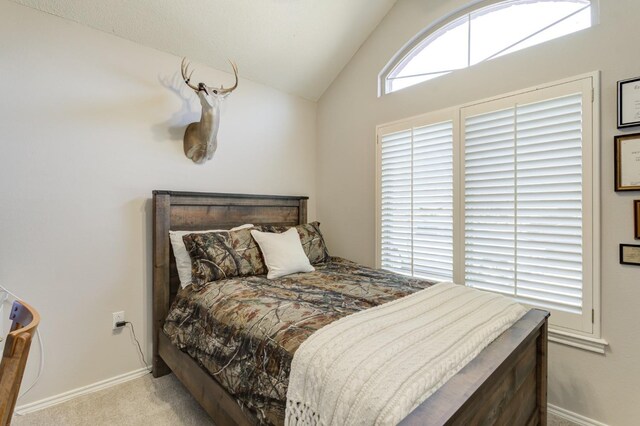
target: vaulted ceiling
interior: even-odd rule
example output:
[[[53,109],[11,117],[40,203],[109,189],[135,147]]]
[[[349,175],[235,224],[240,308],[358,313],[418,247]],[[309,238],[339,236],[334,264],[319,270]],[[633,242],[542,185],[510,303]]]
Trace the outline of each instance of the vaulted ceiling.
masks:
[[[12,0],[18,3],[92,27],[153,48],[180,56],[186,56],[196,63],[203,63],[219,70],[229,70],[228,58],[236,62],[241,76],[311,100],[318,99],[397,0],[139,0]]]

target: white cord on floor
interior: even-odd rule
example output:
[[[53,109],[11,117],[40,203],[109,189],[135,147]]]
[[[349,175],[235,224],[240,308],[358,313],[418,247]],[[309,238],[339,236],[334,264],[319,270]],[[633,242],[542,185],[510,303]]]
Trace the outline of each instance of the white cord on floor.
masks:
[[[40,362],[37,375],[35,379],[31,385],[24,391],[18,396],[18,400],[23,397],[36,385],[40,378],[42,374],[44,367],[44,347],[39,329],[36,329],[36,336],[37,336],[40,349]],[[18,296],[7,289],[4,286],[0,285],[0,290],[6,293],[0,304],[1,307],[8,298],[10,296],[17,300],[24,300]],[[18,413],[14,414],[22,415]]]

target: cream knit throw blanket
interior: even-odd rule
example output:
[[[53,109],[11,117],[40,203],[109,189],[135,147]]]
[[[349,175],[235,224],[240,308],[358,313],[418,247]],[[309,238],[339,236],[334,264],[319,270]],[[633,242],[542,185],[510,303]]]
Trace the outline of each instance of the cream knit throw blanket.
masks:
[[[287,397],[285,425],[395,425],[461,369],[490,343],[525,314],[528,309],[506,297],[450,283],[440,283],[417,293],[343,318],[320,329],[303,342],[293,357]]]

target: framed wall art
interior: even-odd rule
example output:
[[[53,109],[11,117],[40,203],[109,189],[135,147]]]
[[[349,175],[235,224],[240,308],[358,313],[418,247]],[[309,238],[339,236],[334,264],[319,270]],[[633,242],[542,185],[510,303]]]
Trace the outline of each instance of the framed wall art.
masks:
[[[640,190],[640,133],[624,135],[616,136],[614,141],[615,147],[615,153],[614,157],[615,161],[615,191],[629,191]]]
[[[640,245],[620,244],[620,263],[630,265],[640,265]]]
[[[634,233],[635,239],[640,239],[640,200],[635,200],[634,203]]]
[[[618,129],[636,126],[640,126],[640,77],[624,80],[618,82],[618,121],[617,125]]]

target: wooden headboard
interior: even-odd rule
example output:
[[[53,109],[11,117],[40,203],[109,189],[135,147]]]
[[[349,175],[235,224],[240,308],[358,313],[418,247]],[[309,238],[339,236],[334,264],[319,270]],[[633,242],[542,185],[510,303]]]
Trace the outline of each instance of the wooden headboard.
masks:
[[[169,237],[169,230],[188,230],[227,229],[249,223],[260,225],[280,225],[293,226],[307,222],[307,196],[284,196],[183,192],[165,191],[155,190],[153,194],[153,363],[154,373],[167,368],[158,354],[158,337],[171,305],[180,285]]]

